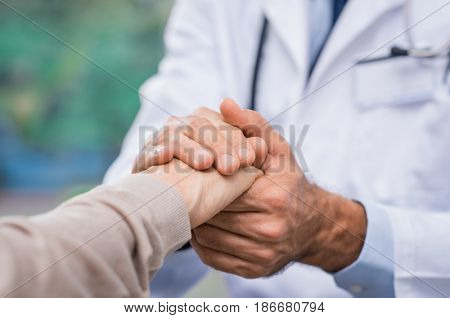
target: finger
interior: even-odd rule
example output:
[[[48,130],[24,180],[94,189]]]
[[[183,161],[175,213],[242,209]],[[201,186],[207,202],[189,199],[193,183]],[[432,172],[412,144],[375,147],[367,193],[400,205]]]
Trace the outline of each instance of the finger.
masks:
[[[215,124],[219,122],[219,123],[224,121],[223,120],[220,113],[213,110],[209,108],[205,107],[198,107],[193,113],[193,115],[202,117],[206,118]]]
[[[214,157],[212,153],[206,148],[201,145],[183,134],[179,134],[178,136],[170,139],[169,144],[169,148],[173,149],[174,157],[180,160],[188,165],[194,169],[199,170],[204,170],[208,169],[213,165],[214,161]]]
[[[247,193],[244,193],[236,199],[223,209],[223,211],[236,212],[242,212],[254,210],[258,210],[259,206],[257,198],[256,201],[252,196]]]
[[[221,212],[207,222],[207,224],[220,229],[228,233],[232,233],[258,243],[260,247],[264,247],[273,250],[274,248],[281,247],[280,243],[291,235],[292,235],[291,221],[282,218],[278,215],[268,212],[256,211],[258,212],[242,212],[238,213],[230,212]],[[263,259],[261,251],[255,246],[255,253]]]
[[[191,167],[196,170],[205,170],[210,168],[214,162],[214,157],[213,153],[209,151],[209,149],[194,141],[185,135],[185,132],[190,128],[183,124],[183,119],[171,116],[166,122],[165,126],[161,129],[158,132],[153,138],[151,142],[155,145],[162,145],[168,147],[173,154],[174,157],[182,161]]]
[[[225,175],[230,175],[236,172],[240,166],[240,160],[239,156],[231,145],[226,140],[220,132],[218,128],[205,118],[196,116],[189,116],[185,122],[190,129],[185,130],[184,134],[193,140],[207,148],[214,154],[215,160],[215,168],[221,173]]]
[[[137,173],[146,170],[152,166],[157,165],[165,164],[173,159],[173,152],[170,148],[163,145],[158,145],[154,146],[148,146],[141,150],[133,165],[132,173]]]
[[[264,174],[255,181],[249,189],[234,200],[226,207],[222,210],[229,211],[239,212],[246,211],[261,211],[266,209],[265,200],[261,200],[267,195],[261,195],[267,192],[268,186],[270,186],[264,179]]]
[[[262,235],[259,235],[260,230],[266,225],[265,220],[262,220],[261,213],[263,212],[242,212],[238,213],[225,211],[222,211],[208,221],[207,224],[208,224],[225,231],[246,237],[260,240],[264,238]]]
[[[262,138],[256,137],[251,137],[246,139],[251,146],[253,150],[254,148],[255,157],[255,161],[254,159],[253,165],[258,168],[262,168],[263,165],[266,159],[268,152],[268,148],[266,143]]]
[[[276,154],[290,154],[290,148],[287,142],[260,114],[254,111],[242,109],[231,99],[225,99],[220,106],[221,114],[223,115],[224,121],[242,130],[247,137],[257,136],[264,139],[268,147],[269,153]]]
[[[191,240],[191,245],[197,253],[202,261],[206,264],[217,270],[241,276],[247,278],[256,278],[255,271],[259,265],[253,264],[245,260],[239,258],[232,255],[216,251],[207,247],[201,246],[197,241],[194,234]]]
[[[196,240],[201,246],[207,247],[216,251],[232,255],[247,261],[254,262],[261,261],[260,253],[261,255],[267,249],[256,242],[245,237],[207,224],[204,224],[193,230],[195,235]]]
[[[249,166],[253,164],[255,160],[255,151],[252,145],[242,131],[230,125],[226,126],[222,125],[219,129],[229,144],[234,148],[240,159],[240,163],[241,167]]]
[[[206,118],[218,128],[218,129],[225,138],[228,144],[235,150],[239,157],[241,166],[248,166],[253,164],[255,160],[255,152],[251,144],[241,130],[229,124],[224,122],[222,116],[218,113],[212,110],[205,107],[200,107],[193,113],[197,116],[200,116]]]

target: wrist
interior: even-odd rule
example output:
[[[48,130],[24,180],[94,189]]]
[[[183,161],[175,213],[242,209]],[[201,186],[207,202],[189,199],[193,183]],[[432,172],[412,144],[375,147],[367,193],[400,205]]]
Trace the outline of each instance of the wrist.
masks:
[[[321,189],[317,188],[315,195],[320,198],[313,201],[316,203],[311,212],[317,214],[319,224],[318,229],[314,234],[312,247],[309,253],[302,262],[319,267],[328,272],[336,272],[350,265],[357,260],[363,247],[367,228],[367,219],[364,208],[360,203],[346,199],[338,195],[327,192]]]
[[[168,163],[163,165],[153,166],[141,173],[148,174],[149,177],[164,183],[177,192],[182,199],[185,207],[188,212],[190,223],[192,228],[201,224],[198,213],[199,202],[203,188],[201,183],[192,184],[192,178],[196,178],[194,176],[190,176],[196,171],[177,159],[175,159]]]

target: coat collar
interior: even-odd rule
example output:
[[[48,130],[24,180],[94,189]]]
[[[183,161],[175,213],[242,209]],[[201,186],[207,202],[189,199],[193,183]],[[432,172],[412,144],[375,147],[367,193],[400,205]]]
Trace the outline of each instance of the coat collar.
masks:
[[[263,13],[269,21],[269,32],[274,32],[281,41],[298,70],[306,72],[308,47],[307,12],[307,0],[262,0],[262,5]]]
[[[387,13],[399,7],[404,4],[404,0],[379,0],[375,1],[365,0],[349,0],[340,17],[333,29],[322,52],[309,83],[310,87],[315,87],[330,66],[349,45],[361,34]]]
[[[367,0],[349,0],[332,32],[320,57],[310,80],[310,87],[317,83],[330,65],[339,55],[354,39],[386,13],[398,7],[403,4],[405,0],[379,0],[375,1]],[[262,0],[262,5],[263,11],[269,22],[270,29],[274,31],[279,37],[286,48],[299,71],[307,72],[308,58],[308,48],[309,44],[308,39],[308,0],[285,0],[281,1],[269,0]]]

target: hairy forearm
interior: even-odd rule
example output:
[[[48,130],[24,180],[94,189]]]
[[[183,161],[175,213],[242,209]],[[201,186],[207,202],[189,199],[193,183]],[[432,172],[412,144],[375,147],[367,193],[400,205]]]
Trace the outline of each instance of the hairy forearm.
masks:
[[[344,198],[340,196],[326,191],[315,186],[311,186],[308,192],[309,201],[305,204],[310,214],[314,214],[314,230],[307,255],[301,257],[300,262],[307,264],[317,266],[328,272],[336,272],[352,264],[358,258],[363,246],[367,228],[367,220],[364,208],[361,204]]]

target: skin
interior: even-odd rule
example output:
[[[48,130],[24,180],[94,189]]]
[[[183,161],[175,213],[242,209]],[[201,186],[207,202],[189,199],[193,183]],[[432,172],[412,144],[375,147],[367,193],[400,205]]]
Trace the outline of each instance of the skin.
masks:
[[[170,117],[156,135],[148,141],[135,161],[132,172],[136,173],[152,166],[167,163],[173,158],[177,158],[196,170],[205,170],[213,166],[223,175],[233,175],[240,167],[253,166],[260,167],[267,153],[267,147],[261,138],[246,138],[242,131],[224,122],[221,115],[209,109],[203,107],[196,110],[192,115],[184,117]]]
[[[175,159],[164,165],[153,166],[143,172],[155,179],[158,179],[174,187],[182,197],[185,203],[189,213],[191,228],[195,228],[207,221],[223,209],[244,192],[249,189],[256,179],[262,175],[262,171],[252,166],[240,168],[237,172],[230,176],[221,175],[215,168],[200,171],[193,169],[181,161]]]
[[[246,138],[262,138],[267,148],[266,156],[259,156],[258,163],[265,175],[256,180],[250,188],[205,224],[194,229],[191,244],[204,263],[216,269],[248,278],[253,278],[272,275],[293,261],[320,267],[327,272],[336,272],[352,264],[358,257],[363,246],[367,228],[367,221],[364,209],[360,204],[324,190],[308,181],[298,165],[288,144],[257,112],[241,109],[230,99],[222,101],[220,119],[240,130]],[[201,117],[203,109],[196,114]]]

